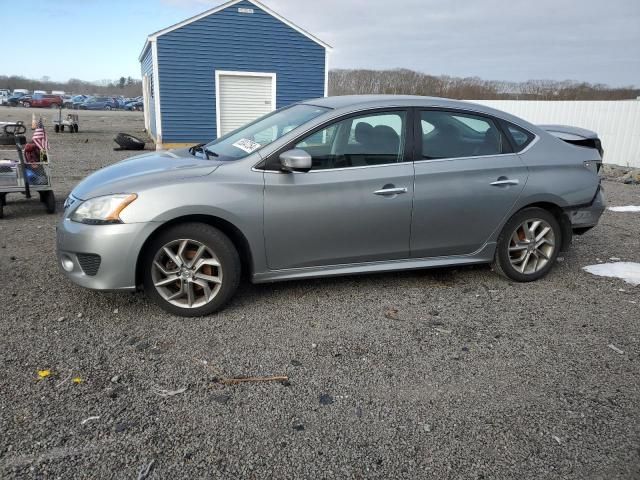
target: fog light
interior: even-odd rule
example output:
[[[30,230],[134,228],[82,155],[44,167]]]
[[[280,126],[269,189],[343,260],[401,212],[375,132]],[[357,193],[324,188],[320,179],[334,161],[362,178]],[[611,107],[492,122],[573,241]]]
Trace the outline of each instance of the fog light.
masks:
[[[61,263],[62,267],[65,271],[69,272],[73,271],[74,267],[74,264],[70,257],[64,254],[61,258]]]

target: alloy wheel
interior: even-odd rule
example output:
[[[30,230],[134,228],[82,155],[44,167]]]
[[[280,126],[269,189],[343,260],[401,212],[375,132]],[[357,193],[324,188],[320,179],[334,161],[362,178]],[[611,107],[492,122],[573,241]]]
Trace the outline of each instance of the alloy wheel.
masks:
[[[221,289],[223,278],[223,273],[219,260],[210,248],[198,241],[190,239],[179,239],[167,243],[157,252],[151,267],[151,277],[156,290],[166,301],[181,308],[198,308],[212,301]]]
[[[556,247],[555,236],[553,229],[550,224],[544,220],[536,218],[537,219],[529,219],[520,224],[514,231],[511,236],[508,249],[510,262],[515,270],[525,275],[537,273],[545,267],[553,256]]]

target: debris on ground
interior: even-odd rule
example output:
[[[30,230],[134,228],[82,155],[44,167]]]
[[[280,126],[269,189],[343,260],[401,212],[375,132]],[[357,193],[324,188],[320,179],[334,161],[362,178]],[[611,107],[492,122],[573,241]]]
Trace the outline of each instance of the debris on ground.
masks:
[[[561,444],[561,440],[558,436],[552,435],[552,438],[559,444]]]
[[[162,389],[154,385],[153,389],[154,393],[162,397],[170,397],[184,393],[187,389],[187,387],[183,387],[179,389],[175,390],[170,390]]]
[[[74,384],[78,384],[82,383],[83,379],[82,381],[81,377],[74,377],[72,380],[72,381]]]
[[[389,308],[385,313],[385,317],[392,320],[399,320],[398,309],[394,308]]]
[[[608,347],[617,353],[622,355],[623,353],[624,355],[624,351],[620,349],[614,345],[612,344],[608,344]]]
[[[62,385],[68,381],[72,376],[72,373],[69,373],[69,375],[55,385],[56,388],[60,387]]]
[[[445,334],[449,334],[453,332],[450,330],[437,327],[433,329],[435,330],[439,333]]]
[[[320,394],[319,399],[320,406],[321,405],[325,405],[323,406],[329,405],[334,403],[334,400],[332,396],[328,394]]]
[[[91,416],[81,421],[81,425],[84,425],[90,421],[100,419],[100,416]]]
[[[138,473],[138,475],[137,480],[145,480],[148,476],[154,464],[155,460],[151,460],[148,464],[143,464]]]
[[[38,378],[42,380],[50,376],[52,372],[49,370],[40,370],[36,373],[38,374]]]
[[[259,382],[288,382],[289,378],[288,376],[267,376],[265,377],[241,377],[223,378],[219,378],[215,380],[218,382],[227,385],[234,385],[242,383]]]

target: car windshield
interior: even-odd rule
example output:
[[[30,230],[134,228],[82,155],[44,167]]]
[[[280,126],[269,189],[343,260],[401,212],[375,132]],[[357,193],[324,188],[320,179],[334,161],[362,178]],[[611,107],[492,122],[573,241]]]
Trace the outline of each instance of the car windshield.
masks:
[[[266,146],[305,123],[328,111],[328,108],[302,104],[299,104],[283,108],[270,113],[213,141],[204,146],[208,152],[215,155],[216,160],[229,161],[241,159]]]

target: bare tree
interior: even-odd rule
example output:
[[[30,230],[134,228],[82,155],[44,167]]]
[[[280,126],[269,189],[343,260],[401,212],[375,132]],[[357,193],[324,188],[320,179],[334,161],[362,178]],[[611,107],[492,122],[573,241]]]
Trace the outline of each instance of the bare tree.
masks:
[[[475,77],[434,76],[405,69],[384,70],[346,69],[340,69],[329,72],[329,95],[366,94],[406,94],[444,97],[460,99],[525,99],[552,100],[611,100],[634,99],[640,95],[640,89],[632,87],[613,88],[602,84],[592,84],[585,82],[544,80],[530,80],[526,82],[490,81]]]

